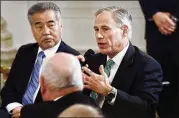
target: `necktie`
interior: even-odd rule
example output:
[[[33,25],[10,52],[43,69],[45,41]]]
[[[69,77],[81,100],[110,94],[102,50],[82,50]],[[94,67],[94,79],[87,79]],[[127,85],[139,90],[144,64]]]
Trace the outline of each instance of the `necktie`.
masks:
[[[105,74],[106,73],[109,78],[110,75],[110,71],[113,65],[115,64],[113,60],[111,59],[109,59],[106,64],[105,68],[104,69]],[[99,95],[95,92],[93,90],[90,95],[94,100],[97,100],[97,102],[102,101],[101,99],[105,98],[103,97],[105,96]],[[98,101],[97,99],[98,97]]]
[[[44,52],[42,51],[38,54],[37,59],[37,60],[34,66],[31,76],[31,80],[30,80],[25,93],[22,99],[22,104],[24,105],[29,104],[33,104],[33,98],[34,94],[38,87],[39,83],[39,72],[41,65],[43,61],[43,59],[45,56]]]
[[[110,76],[110,72],[113,65],[115,64],[113,60],[111,59],[109,59],[106,64],[105,68],[104,69],[105,74],[106,73],[108,77]]]

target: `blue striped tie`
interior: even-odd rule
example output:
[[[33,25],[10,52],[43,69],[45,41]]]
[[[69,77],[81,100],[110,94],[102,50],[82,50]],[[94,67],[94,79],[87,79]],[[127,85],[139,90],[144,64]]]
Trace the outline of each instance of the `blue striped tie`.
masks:
[[[39,73],[40,67],[42,63],[43,59],[45,56],[44,52],[42,50],[38,55],[37,60],[34,66],[31,76],[31,80],[30,80],[25,93],[22,99],[22,104],[24,105],[29,104],[33,104],[33,98],[34,94],[38,87],[39,83]]]

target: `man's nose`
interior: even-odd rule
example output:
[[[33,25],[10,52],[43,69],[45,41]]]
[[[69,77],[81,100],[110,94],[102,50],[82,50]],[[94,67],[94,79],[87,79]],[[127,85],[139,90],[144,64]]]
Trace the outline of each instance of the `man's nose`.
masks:
[[[96,35],[96,38],[100,39],[104,37],[103,36],[102,34],[98,32]]]
[[[46,26],[44,26],[43,30],[43,34],[46,35],[46,34],[50,34],[50,29]]]

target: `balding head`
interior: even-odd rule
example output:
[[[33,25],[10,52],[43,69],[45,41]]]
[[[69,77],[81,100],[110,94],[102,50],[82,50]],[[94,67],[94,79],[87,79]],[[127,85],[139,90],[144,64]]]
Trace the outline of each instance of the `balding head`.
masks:
[[[64,110],[58,117],[58,118],[63,117],[102,117],[101,113],[95,108],[91,106],[87,105],[80,104],[77,104],[73,105]]]
[[[61,90],[65,88],[75,87],[82,91],[83,87],[83,84],[81,68],[80,64],[77,58],[77,57],[74,56],[70,54],[64,53],[56,53],[54,56],[45,61],[43,67],[42,66],[41,79],[41,84],[42,84],[42,80],[45,84],[41,85],[42,88],[46,87],[45,88],[52,92],[52,91]]]

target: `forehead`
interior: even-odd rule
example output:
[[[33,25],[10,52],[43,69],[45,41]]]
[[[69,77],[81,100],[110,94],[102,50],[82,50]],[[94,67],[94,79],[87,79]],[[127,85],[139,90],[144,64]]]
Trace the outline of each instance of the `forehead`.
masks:
[[[116,24],[113,17],[111,12],[105,11],[103,11],[103,12],[97,15],[95,19],[95,23],[94,26],[97,27],[104,26],[104,25],[108,26],[112,26],[116,25]]]
[[[43,12],[38,12],[33,14],[31,18],[33,23],[40,22],[44,23],[42,22],[55,21],[56,20],[55,13],[53,10],[47,10]]]

